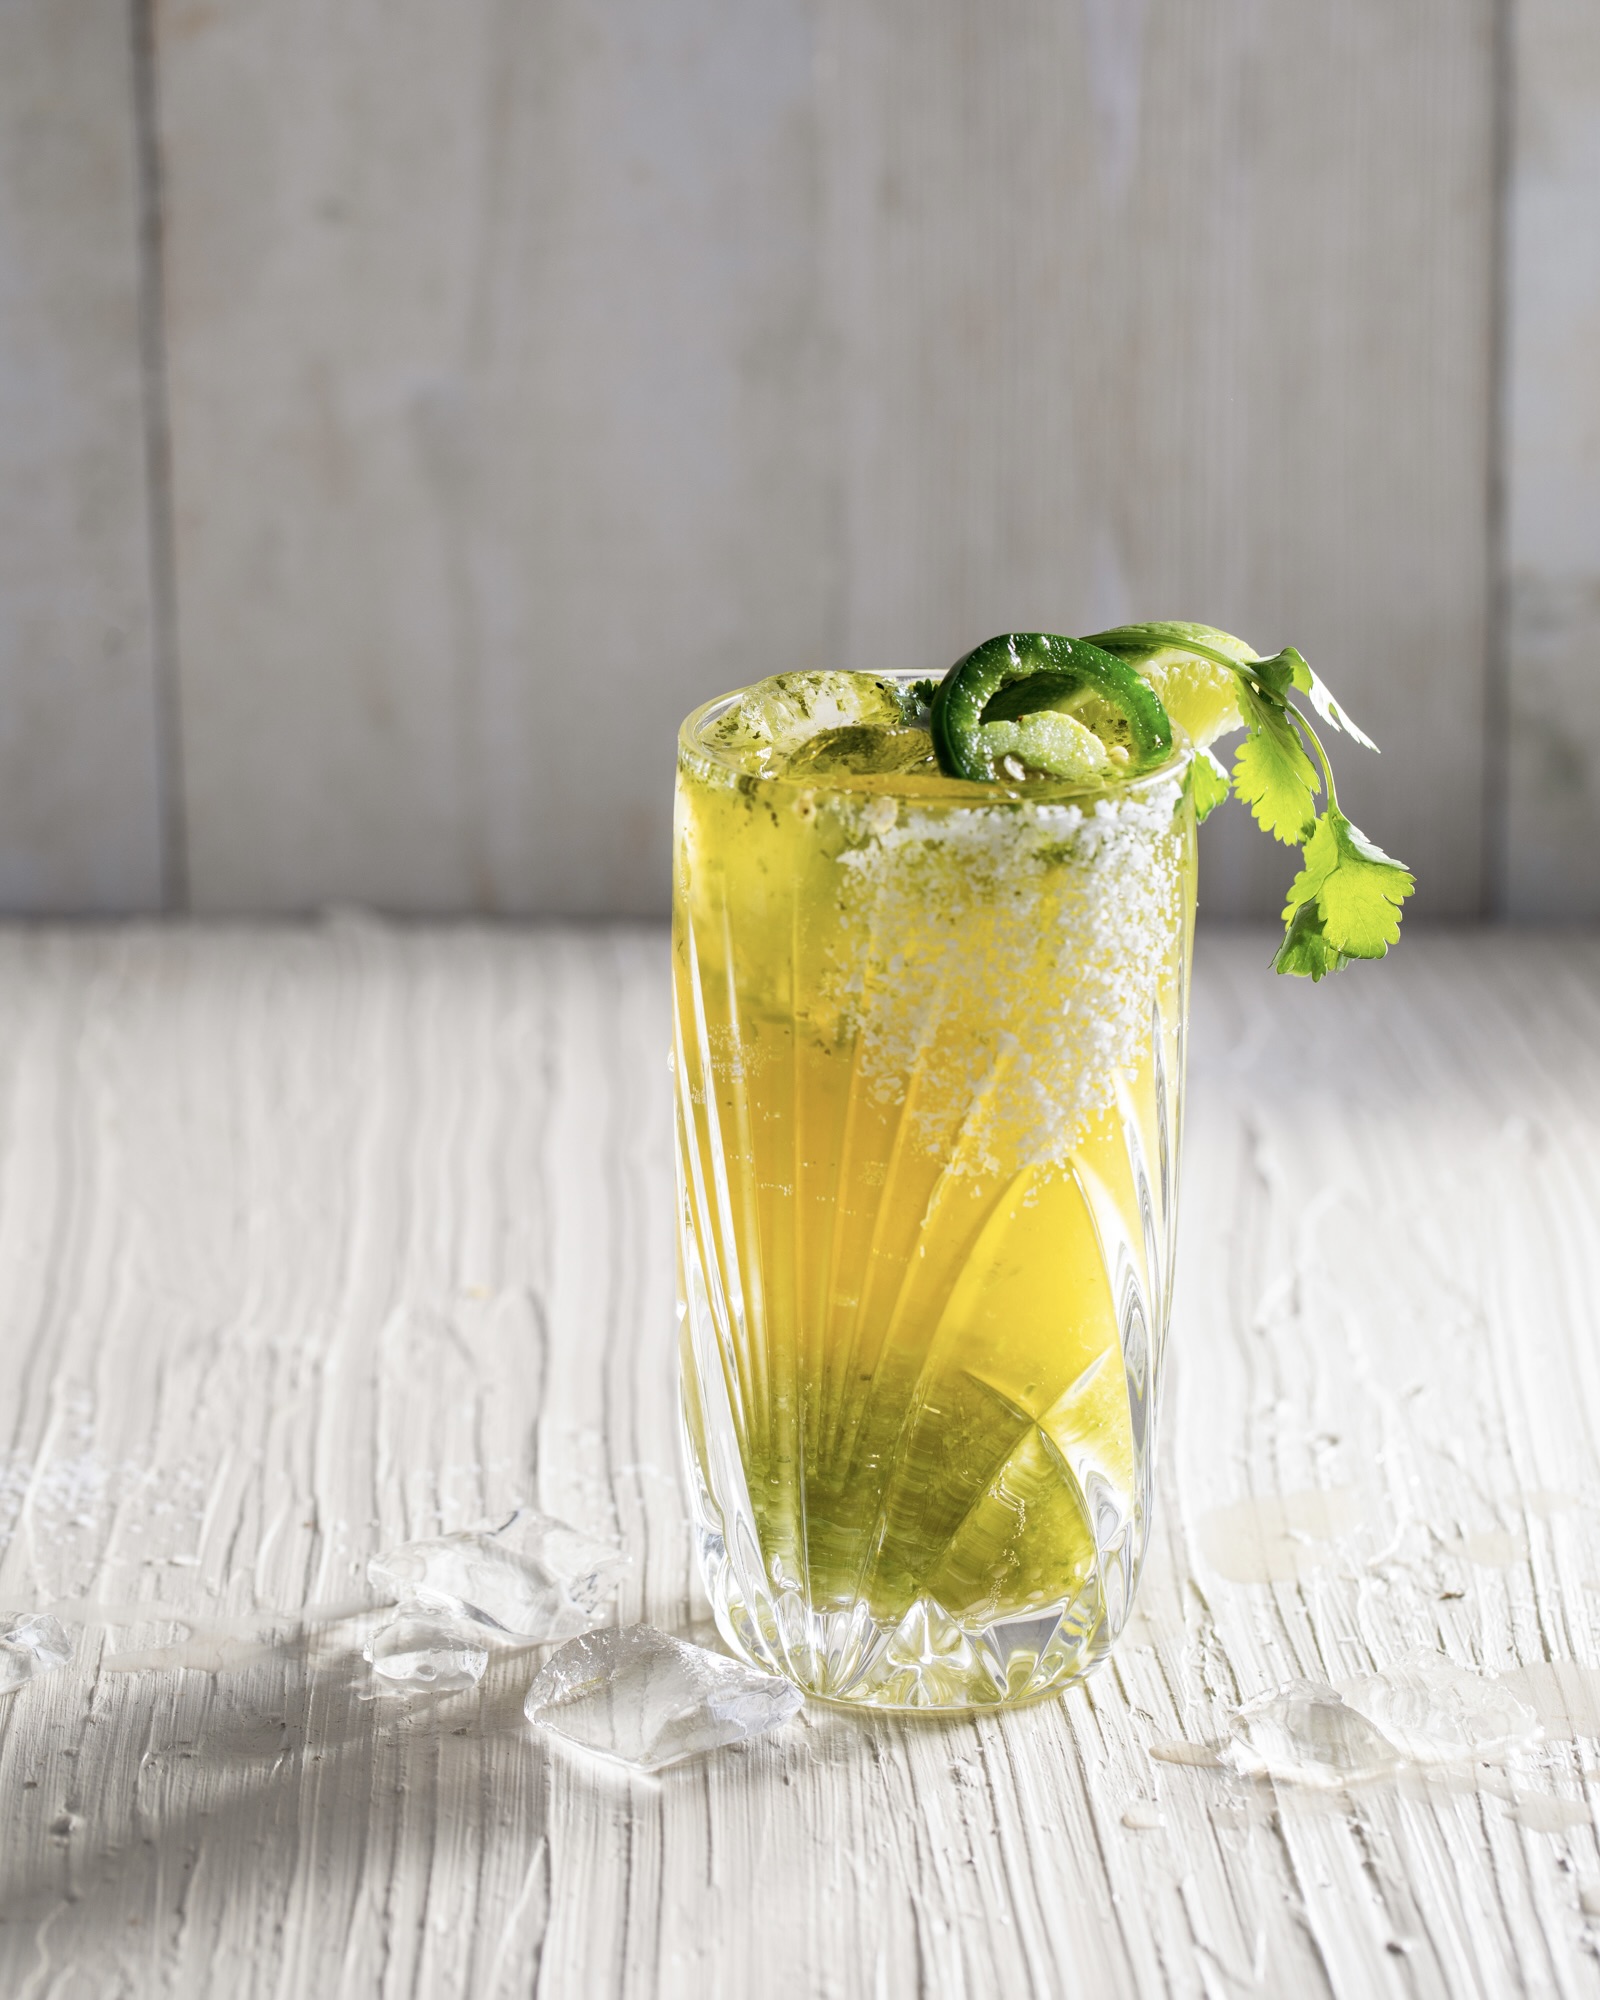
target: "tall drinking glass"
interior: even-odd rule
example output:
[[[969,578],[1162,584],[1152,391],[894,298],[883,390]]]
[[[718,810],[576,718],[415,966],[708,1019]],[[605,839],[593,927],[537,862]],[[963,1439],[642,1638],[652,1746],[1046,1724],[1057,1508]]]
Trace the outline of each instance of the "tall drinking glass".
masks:
[[[733,696],[694,713],[680,731],[675,840],[675,1022],[683,1418],[702,1569],[722,1635],[745,1658],[823,1697],[887,1708],[956,1708],[1036,1698],[1081,1677],[1101,1659],[1126,1619],[1147,1538],[1157,1393],[1171,1289],[1196,841],[1181,757],[1149,775],[1100,787],[968,785],[926,769],[762,774],[715,735]]]

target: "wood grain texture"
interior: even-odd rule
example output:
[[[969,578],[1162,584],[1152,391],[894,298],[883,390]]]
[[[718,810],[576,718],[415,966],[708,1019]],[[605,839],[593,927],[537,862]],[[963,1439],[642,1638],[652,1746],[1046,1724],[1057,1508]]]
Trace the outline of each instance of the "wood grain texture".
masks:
[[[1513,10],[1515,86],[1507,290],[1506,547],[1509,758],[1504,891],[1507,908],[1520,915],[1570,920],[1600,917],[1600,871],[1593,859],[1600,833],[1600,413],[1600,14],[1583,0],[1520,0]]]
[[[1339,775],[1355,815],[1419,872],[1419,909],[1472,914],[1479,908],[1486,634],[1493,189],[1491,7],[1476,0],[1277,9],[1239,0],[1007,2],[990,10],[890,0],[830,11],[827,146],[832,295],[840,311],[850,665],[941,663],[995,629],[1090,630],[1131,617],[1190,617],[1309,654],[1385,749]],[[1220,914],[1277,912],[1282,864],[1241,819],[1218,824],[1206,904]]]
[[[139,208],[129,7],[120,0],[66,0],[66,4],[0,7],[0,708],[0,908],[15,912],[154,910],[164,902],[162,825],[140,330]]]
[[[691,702],[774,669],[813,665],[941,667],[994,628],[1086,629],[1131,614],[1202,617],[1310,653],[1388,752],[1348,773],[1355,814],[1420,873],[1420,910],[1471,914],[1481,901],[1493,233],[1492,0],[1356,0],[1336,9],[1263,8],[1254,0],[1007,0],[1000,8],[835,0],[452,6],[174,0],[160,10],[183,701],[194,900],[201,910],[302,909],[342,898],[404,908],[626,914],[664,906],[669,732]],[[1263,912],[1282,901],[1281,862],[1240,824],[1219,834],[1212,906]]]
[[[406,908],[622,913],[665,906],[673,733],[690,705],[763,672],[829,658],[835,647],[826,506],[830,444],[815,410],[821,337],[814,266],[817,149],[806,0],[647,5],[361,4],[330,17],[315,0],[264,10],[229,3],[164,9],[161,46],[172,242],[171,329],[178,546],[195,901],[199,908],[298,908],[341,897]]]
[[[1102,1675],[1064,1700],[1010,1715],[921,1726],[815,1708],[772,1739],[645,1782],[607,1773],[541,1742],[519,1715],[537,1654],[499,1651],[481,1692],[415,1703],[366,1700],[364,1557],[396,1537],[461,1525],[524,1498],[621,1535],[635,1561],[618,1612],[701,1630],[674,1450],[666,944],[658,931],[407,931],[342,920],[315,930],[0,934],[0,1413],[0,1599],[81,1622],[76,1664],[0,1705],[0,1983],[16,1996],[624,1996],[1179,1995],[1590,1995],[1600,1891],[1600,1657],[1593,1618],[1599,1574],[1600,946],[1535,938],[1413,938],[1384,966],[1311,989],[1270,978],[1264,935],[1203,940],[1198,964],[1179,1303],[1163,1426],[1159,1531],[1133,1626]],[[1297,1674],[1337,1680],[1423,1644],[1506,1673],[1545,1716],[1548,1744],[1526,1763],[1316,1795],[1171,1760],[1217,1739],[1235,1702]]]

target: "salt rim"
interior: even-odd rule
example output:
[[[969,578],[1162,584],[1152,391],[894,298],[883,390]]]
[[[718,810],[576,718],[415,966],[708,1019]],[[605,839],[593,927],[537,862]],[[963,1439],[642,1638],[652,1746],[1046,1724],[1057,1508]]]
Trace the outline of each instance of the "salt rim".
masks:
[[[1154,1030],[1152,1006],[1180,944],[1184,918],[1178,784],[1170,778],[1139,796],[1101,797],[1087,813],[1077,804],[1049,804],[1020,818],[1014,807],[901,807],[889,825],[874,810],[883,800],[829,802],[865,838],[837,856],[846,893],[832,977],[824,976],[820,997],[836,1006],[839,1036],[858,1040],[861,1083],[879,1099],[903,1099],[920,1053],[946,1020],[1003,1019],[986,1077],[943,1073],[946,1090],[923,1087],[907,1115],[908,1139],[921,1150],[943,1156],[952,1175],[985,1175],[1066,1162],[1089,1125],[1116,1101],[1117,1074],[1142,1067]],[[931,928],[924,918],[933,897],[948,921]]]
[[[808,1032],[852,1049],[858,1086],[882,1104],[903,1103],[907,1142],[959,1178],[1067,1162],[1086,1131],[1117,1100],[1119,1080],[1149,1063],[1161,999],[1181,973],[1189,835],[1180,811],[1182,787],[1171,778],[1093,802],[920,799],[796,788],[781,814],[758,782],[744,801],[749,825],[730,849],[738,872],[764,875],[763,851],[798,840],[834,882],[831,894],[799,893],[814,912],[802,979]],[[707,969],[738,944],[741,898],[721,869],[713,869],[680,905]],[[708,1032],[715,1064],[737,1074],[747,1059],[742,1037],[724,1024]],[[680,854],[690,865],[700,835],[719,841],[692,806],[680,821]],[[754,1014],[787,1007],[776,991],[764,1001],[757,982],[746,987],[742,1005]],[[714,784],[701,793],[716,814],[739,810],[728,790]]]

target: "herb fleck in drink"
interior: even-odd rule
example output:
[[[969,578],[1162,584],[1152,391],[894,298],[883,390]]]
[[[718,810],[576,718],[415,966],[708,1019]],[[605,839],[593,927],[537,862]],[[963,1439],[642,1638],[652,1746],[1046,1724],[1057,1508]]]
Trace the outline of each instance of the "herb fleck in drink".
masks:
[[[1169,1313],[1196,824],[1227,784],[1203,746],[1225,728],[1251,724],[1234,780],[1260,816],[1308,843],[1280,965],[1319,976],[1383,930],[1370,884],[1393,926],[1409,879],[1315,796],[1329,774],[1291,695],[1300,686],[1329,720],[1343,720],[1296,654],[1269,661],[1206,627],[1134,627],[1086,641],[1011,634],[971,654],[938,686],[856,674],[783,675],[691,716],[680,737],[674,926],[685,1421],[704,1570],[723,1635],[744,1655],[824,1695],[888,1706],[959,1706],[1032,1697],[1077,1678],[1101,1656],[1125,1620],[1146,1536],[1155,1394]]]

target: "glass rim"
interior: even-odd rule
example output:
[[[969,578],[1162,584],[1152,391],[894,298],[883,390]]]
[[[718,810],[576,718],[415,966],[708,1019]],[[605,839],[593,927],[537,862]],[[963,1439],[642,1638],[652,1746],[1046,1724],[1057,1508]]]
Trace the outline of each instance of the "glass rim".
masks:
[[[687,755],[750,784],[785,792],[857,794],[863,792],[951,806],[1072,802],[1080,800],[1135,798],[1179,777],[1199,752],[1186,738],[1175,740],[1173,752],[1162,764],[1132,776],[1098,782],[1062,779],[983,782],[937,775],[938,790],[922,789],[930,780],[925,773],[914,789],[895,784],[894,779],[919,776],[911,773],[765,774],[754,771],[704,740],[703,731],[760,682],[726,692],[696,706],[678,727],[679,762]],[[912,668],[874,672],[873,677],[906,686],[930,678]]]

